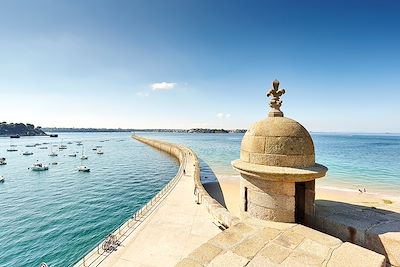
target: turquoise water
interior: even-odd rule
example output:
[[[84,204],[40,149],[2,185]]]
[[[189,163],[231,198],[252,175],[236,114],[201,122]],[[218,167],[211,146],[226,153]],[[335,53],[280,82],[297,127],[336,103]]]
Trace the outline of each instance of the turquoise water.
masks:
[[[93,248],[108,234],[118,227],[153,196],[176,174],[178,167],[175,160],[147,146],[132,140],[127,133],[86,133],[84,134],[61,134],[58,139],[43,137],[23,138],[11,141],[18,146],[19,152],[5,152],[10,144],[10,138],[0,138],[0,157],[6,157],[8,164],[0,167],[0,174],[6,177],[6,182],[0,185],[0,243],[3,247],[0,251],[0,266],[38,266],[43,260],[53,266],[70,266]],[[398,196],[400,191],[400,136],[378,135],[366,135],[312,134],[316,150],[317,161],[329,167],[328,176],[318,181],[319,185],[332,186],[352,189],[363,188],[377,192]],[[231,161],[239,158],[240,143],[244,134],[198,134],[138,133],[143,136],[186,145],[192,148],[201,159],[202,175],[211,176],[212,172],[224,175],[235,176],[239,175],[230,166]],[[26,148],[25,145],[52,141],[56,145],[60,145],[61,138],[68,147],[67,151],[58,151],[59,157],[52,158],[48,156],[49,151],[36,148]],[[81,147],[75,144],[66,144],[70,141],[82,141],[89,159],[85,164],[93,170],[89,173],[77,173],[77,167],[81,162],[79,158]],[[58,165],[50,165],[50,170],[46,172],[33,172],[28,169],[37,159],[46,163],[57,161]],[[104,155],[98,155],[91,149],[97,145],[103,146]],[[34,151],[34,156],[22,156],[22,151]],[[78,158],[71,158],[66,155],[78,151]]]
[[[376,192],[396,196],[400,196],[400,135],[375,135],[323,134],[313,133],[312,137],[314,141],[317,162],[326,165],[329,169],[328,175],[324,178],[318,180],[318,185],[333,187],[337,187],[356,190],[359,188],[365,188],[370,192]],[[240,143],[244,134],[169,134],[145,133],[146,136],[172,142],[181,143],[193,148],[202,160],[216,173],[224,175],[239,175],[232,168],[230,164],[231,161],[239,158]]]
[[[124,222],[158,192],[176,173],[178,169],[177,161],[147,146],[132,140],[128,133],[98,134],[60,134],[60,138],[38,137],[30,137],[12,140],[19,152],[5,152],[10,145],[10,138],[0,138],[0,157],[6,157],[8,165],[0,166],[0,173],[7,179],[0,186],[0,266],[38,266],[43,261],[52,266],[70,266],[95,247],[98,242]],[[58,145],[63,137],[63,144],[69,146],[65,151],[53,150],[59,153],[59,157],[48,157],[49,151],[24,146],[31,144],[49,142]],[[91,169],[91,173],[78,173],[77,168],[80,164],[81,146],[66,143],[70,141],[82,141],[89,159],[83,162]],[[47,163],[58,162],[58,165],[50,165],[47,172],[34,172],[27,169],[37,160]],[[103,146],[104,155],[98,155],[92,149],[97,145]],[[22,156],[23,151],[31,151],[35,154],[31,156]],[[79,152],[76,158],[68,157],[72,152]]]

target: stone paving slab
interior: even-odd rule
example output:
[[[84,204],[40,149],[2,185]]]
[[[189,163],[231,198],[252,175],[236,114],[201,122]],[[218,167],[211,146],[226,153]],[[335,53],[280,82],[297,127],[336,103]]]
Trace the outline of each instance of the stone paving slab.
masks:
[[[388,263],[396,267],[400,266],[400,214],[385,210],[351,204],[324,200],[316,200],[316,212],[311,226],[321,231],[337,237],[344,241],[350,242],[374,251],[386,256]]]
[[[317,231],[302,225],[252,220],[245,220],[217,235],[195,250],[177,265],[181,267],[188,266],[245,266],[249,267],[262,266],[288,266],[292,267],[301,266],[307,267],[312,266],[318,267],[327,266],[333,267],[350,266],[360,266],[383,267],[386,263],[385,256],[350,243],[344,243],[339,239]]]
[[[142,227],[135,233],[128,237],[116,251],[112,253],[104,260],[100,264],[92,266],[109,266],[118,267],[141,266],[145,267],[164,266],[173,266],[192,251],[212,237],[222,231],[216,226],[204,206],[196,204],[193,193],[194,185],[193,173],[195,169],[193,165],[195,160],[194,155],[187,153],[187,166],[185,167],[186,175],[183,176],[171,192],[163,201],[157,209],[142,223]],[[196,264],[191,260],[187,259],[181,263],[188,266],[201,266],[201,264]],[[201,260],[200,256],[195,260]]]

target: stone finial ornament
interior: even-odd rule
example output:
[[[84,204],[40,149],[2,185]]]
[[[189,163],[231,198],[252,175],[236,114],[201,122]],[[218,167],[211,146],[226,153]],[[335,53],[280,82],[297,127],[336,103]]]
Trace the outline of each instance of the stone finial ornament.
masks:
[[[284,93],[285,95],[285,89],[279,89],[279,81],[275,79],[272,84],[273,84],[273,88],[268,91],[267,96],[268,97],[272,96],[269,105],[271,108],[271,109],[268,115],[270,117],[283,117],[283,113],[280,109],[282,102],[280,99],[280,98]]]

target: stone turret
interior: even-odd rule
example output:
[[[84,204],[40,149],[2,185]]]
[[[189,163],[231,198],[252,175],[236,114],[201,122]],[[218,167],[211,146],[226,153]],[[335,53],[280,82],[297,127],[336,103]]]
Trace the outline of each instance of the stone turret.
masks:
[[[244,136],[241,144],[240,159],[232,162],[233,167],[241,173],[240,186],[240,209],[242,217],[255,217],[260,219],[284,222],[308,223],[314,213],[315,187],[315,179],[325,176],[327,170],[325,166],[315,163],[314,145],[311,137],[307,130],[299,123],[289,118],[285,118],[280,108],[282,104],[280,97],[285,93],[285,89],[279,89],[279,81],[275,80],[272,88],[266,95],[271,98],[269,105],[271,109],[267,117],[251,126]]]

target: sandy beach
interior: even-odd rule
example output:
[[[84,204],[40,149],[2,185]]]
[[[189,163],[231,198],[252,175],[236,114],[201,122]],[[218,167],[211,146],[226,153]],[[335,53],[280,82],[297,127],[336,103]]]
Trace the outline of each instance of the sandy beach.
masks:
[[[400,197],[375,193],[370,193],[366,192],[361,193],[357,190],[316,185],[316,199],[321,199],[342,202],[353,204],[367,206],[392,211],[400,213]],[[226,175],[215,173],[219,183],[212,183],[205,185],[208,192],[213,195],[218,195],[218,199],[224,198],[221,200],[224,201],[227,208],[233,215],[239,216],[239,176]],[[218,192],[222,190],[222,194]]]

